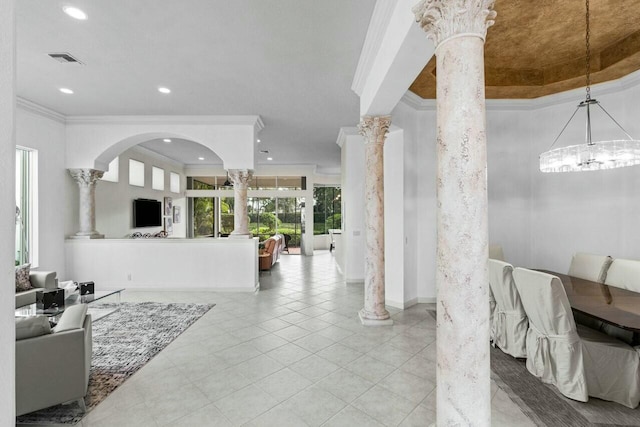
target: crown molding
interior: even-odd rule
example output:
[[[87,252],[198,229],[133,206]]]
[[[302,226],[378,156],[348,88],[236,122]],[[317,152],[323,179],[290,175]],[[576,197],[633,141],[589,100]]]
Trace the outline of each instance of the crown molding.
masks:
[[[264,129],[265,126],[261,116],[257,115],[259,116],[252,116],[255,117],[254,130],[256,134],[257,134]]]
[[[16,104],[18,108],[64,124],[151,124],[155,123],[170,124],[200,124],[223,125],[242,125],[253,126],[256,134],[263,130],[265,126],[261,116],[257,115],[235,116],[204,116],[200,115],[188,116],[109,116],[68,116],[48,108],[22,97],[16,97]]]
[[[141,115],[121,116],[66,116],[66,124],[153,124],[176,125],[194,124],[197,125],[220,125],[253,126],[256,131],[260,131],[265,127],[259,115],[235,116],[220,116],[198,115],[189,116],[173,115],[151,115],[147,116]]]
[[[16,97],[16,103],[17,107],[21,109],[40,116],[53,120],[63,124],[65,123],[65,116],[62,114],[53,110],[21,97]]]
[[[417,110],[426,111],[436,110],[436,99],[424,99],[419,96],[411,91],[407,90],[407,91],[400,101],[404,104]]]
[[[142,146],[137,145],[130,148],[131,151],[150,157],[162,162],[184,169],[186,165],[180,162],[158,153],[152,150]]]
[[[490,111],[519,110],[535,110],[569,102],[575,102],[583,99],[585,88],[577,88],[571,90],[532,99],[486,99],[486,109]],[[597,84],[591,86],[591,92],[593,97],[615,93],[640,85],[640,69],[619,79]],[[410,107],[420,111],[436,111],[436,99],[424,99],[408,90],[400,101]]]
[[[362,93],[367,79],[383,40],[392,15],[393,10],[396,5],[396,0],[377,0],[372,15],[365,39],[352,84],[351,88],[359,97]]]
[[[341,127],[339,131],[336,143],[338,145],[342,148],[348,136],[352,136],[359,135],[359,131],[358,131],[357,127]]]

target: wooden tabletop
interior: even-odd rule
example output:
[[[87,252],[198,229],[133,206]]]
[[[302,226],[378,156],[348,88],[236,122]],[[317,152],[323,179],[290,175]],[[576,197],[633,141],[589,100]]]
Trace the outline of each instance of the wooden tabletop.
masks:
[[[562,282],[572,309],[605,322],[633,332],[640,332],[640,293],[630,291],[586,280],[547,270],[538,270],[558,277]]]

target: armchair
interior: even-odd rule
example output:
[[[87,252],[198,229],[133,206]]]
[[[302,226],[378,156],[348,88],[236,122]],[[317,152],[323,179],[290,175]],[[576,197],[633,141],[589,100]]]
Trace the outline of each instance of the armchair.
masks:
[[[56,289],[58,284],[58,280],[56,277],[56,272],[46,271],[30,271],[29,275],[29,279],[34,289],[16,293],[15,308],[17,308],[32,304],[36,302],[36,292],[41,289]]]
[[[66,308],[53,332],[40,329],[29,336],[23,333],[17,334],[16,349],[16,415],[21,415],[58,404],[77,400],[84,409],[84,397],[87,392],[90,371],[92,351],[92,322],[85,303]],[[17,328],[23,319],[16,318]]]

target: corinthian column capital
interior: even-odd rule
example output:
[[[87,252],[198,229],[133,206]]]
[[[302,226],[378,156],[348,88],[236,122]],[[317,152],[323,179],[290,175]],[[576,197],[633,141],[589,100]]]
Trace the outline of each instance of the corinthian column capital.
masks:
[[[493,25],[497,13],[493,10],[494,0],[422,0],[411,9],[415,15],[416,21],[423,29],[427,33],[427,37],[433,41],[437,47],[447,39],[463,34],[476,35],[484,40],[489,26]]]
[[[234,185],[234,187],[238,187],[247,188],[248,184],[252,177],[252,171],[245,169],[228,169],[229,177]]]
[[[103,176],[104,172],[99,170],[84,168],[86,169],[69,169],[70,174],[78,184],[80,186],[89,186],[93,185]]]
[[[387,133],[391,123],[391,116],[363,116],[358,126],[360,134],[365,137],[365,144],[383,144]]]

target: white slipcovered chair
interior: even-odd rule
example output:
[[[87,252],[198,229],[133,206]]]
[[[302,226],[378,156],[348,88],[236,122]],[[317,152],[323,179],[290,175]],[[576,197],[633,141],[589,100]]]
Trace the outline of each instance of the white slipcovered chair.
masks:
[[[528,320],[513,279],[513,266],[505,262],[489,258],[489,281],[491,292],[495,301],[495,309],[492,314],[492,322],[491,327],[493,344],[512,357],[526,358],[526,336],[528,328]]]
[[[598,283],[604,283],[609,268],[613,259],[609,256],[598,255],[578,252],[572,258],[568,274],[570,276]],[[602,330],[604,326],[603,322],[593,318],[584,315],[580,313],[574,313],[574,320],[578,323],[593,329]]]
[[[606,276],[605,285],[630,291],[640,293],[640,261],[624,259],[616,259],[611,263]],[[607,334],[628,343],[634,342],[634,336],[633,332],[602,322],[598,329]],[[614,298],[622,298],[615,292],[611,293],[615,295]]]
[[[489,257],[490,259],[494,259],[502,261],[505,261],[503,250],[501,246],[502,245],[493,244],[489,244]]]
[[[570,266],[568,275],[590,281],[600,283],[604,283],[609,267],[612,262],[612,258],[609,256],[598,255],[579,252],[573,255]]]
[[[606,285],[628,290],[634,292],[640,293],[640,261],[624,259],[614,259],[609,268],[604,282]]]
[[[529,319],[529,327],[526,340],[527,348],[527,370],[544,382],[555,385],[561,393],[570,398],[580,401],[587,401],[589,396],[616,402],[631,408],[637,407],[640,400],[640,358],[637,351],[627,344],[594,330],[580,326],[576,327],[565,291],[560,279],[552,275],[516,267],[513,274],[523,305]]]

